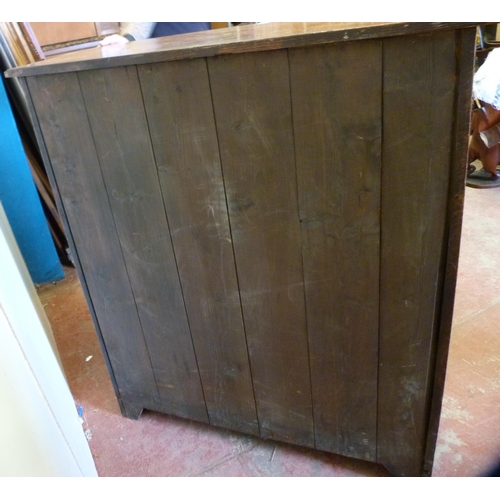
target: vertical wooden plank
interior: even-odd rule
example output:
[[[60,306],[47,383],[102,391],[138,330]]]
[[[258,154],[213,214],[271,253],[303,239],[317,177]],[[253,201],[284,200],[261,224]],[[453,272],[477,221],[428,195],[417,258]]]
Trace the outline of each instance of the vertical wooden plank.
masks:
[[[66,215],[70,224],[84,274],[100,329],[107,347],[111,365],[116,378],[125,413],[137,417],[140,412],[137,402],[144,407],[159,408],[159,397],[148,351],[144,339],[120,246],[91,133],[77,77],[74,73],[28,78],[28,84],[50,158]],[[132,402],[133,408],[128,412],[127,405]]]
[[[139,73],[150,130],[175,251],[210,420],[212,424],[235,430],[259,435],[257,419],[231,239],[206,63],[203,58],[198,60],[139,66]]]
[[[428,392],[430,361],[434,335],[437,328],[437,302],[441,292],[442,264],[450,165],[456,70],[454,31],[430,35],[384,40],[384,114],[383,145],[380,336],[380,360],[378,428],[378,460],[398,475],[420,475],[423,470],[423,459],[428,419]]]
[[[67,239],[72,258],[85,296],[103,355],[122,414],[131,417],[133,415],[127,415],[127,409],[123,403],[118,386],[115,375],[96,314],[95,308],[90,293],[79,255],[61,197],[58,185],[54,174],[54,170],[50,159],[28,86],[25,78],[19,78],[19,83],[26,97],[26,105],[33,124],[35,136],[53,193],[55,201],[63,226],[65,235]],[[137,416],[138,417],[142,412],[142,408]]]
[[[208,61],[223,172],[228,200],[229,213],[255,392],[261,436],[314,447],[309,366],[297,199],[287,51],[273,51],[263,53],[217,57]]]
[[[161,400],[161,409],[166,413],[208,422],[207,413],[171,242],[170,234],[163,204],[136,68],[132,66],[112,69],[82,72],[79,77],[82,93],[89,117],[98,157],[122,249],[126,267],[146,340]]]
[[[375,460],[377,409],[380,211],[382,50],[380,41],[332,45],[290,51],[290,67],[305,284],[315,430],[317,448],[367,460]]]
[[[476,28],[470,28],[456,31],[457,83],[455,98],[455,121],[453,127],[451,174],[450,179],[449,202],[447,209],[447,228],[446,263],[441,304],[439,336],[436,349],[433,386],[428,389],[432,392],[432,401],[425,460],[424,473],[431,476],[432,471],[444,390],[446,369],[452,324],[453,312],[459,255],[465,190],[466,164],[470,126],[470,121],[475,54]]]

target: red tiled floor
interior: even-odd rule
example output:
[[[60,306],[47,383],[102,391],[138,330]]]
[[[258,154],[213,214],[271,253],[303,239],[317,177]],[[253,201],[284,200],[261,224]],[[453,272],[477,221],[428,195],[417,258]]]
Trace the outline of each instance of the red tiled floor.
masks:
[[[434,475],[477,476],[489,469],[491,464],[499,460],[500,440],[496,435],[496,431],[500,426],[500,355],[498,339],[498,328],[493,325],[500,325],[500,305],[497,305],[471,320],[463,322],[454,328],[454,337],[448,367],[448,374],[442,416],[441,431],[439,435]]]
[[[444,398],[433,475],[438,476],[470,477],[483,475],[500,461],[500,437],[497,430],[500,426],[500,308],[500,189],[483,190],[467,188],[453,325]]]
[[[465,213],[463,224],[462,241],[454,318],[455,325],[478,314],[489,307],[500,303],[500,275],[498,271],[500,263],[500,189],[478,189],[466,188]]]
[[[388,476],[387,471],[378,465],[220,430],[209,426],[146,411],[138,421],[129,420],[121,416],[79,282],[73,269],[67,269],[67,278],[58,284],[43,286],[38,292],[50,319],[70,386],[76,401],[83,409],[84,425],[100,476],[222,476]],[[498,337],[500,320],[500,227],[500,189],[478,190],[467,188],[466,205],[454,320],[444,401],[434,469],[434,476],[479,476],[500,458],[500,437],[496,431],[500,426],[500,353]]]

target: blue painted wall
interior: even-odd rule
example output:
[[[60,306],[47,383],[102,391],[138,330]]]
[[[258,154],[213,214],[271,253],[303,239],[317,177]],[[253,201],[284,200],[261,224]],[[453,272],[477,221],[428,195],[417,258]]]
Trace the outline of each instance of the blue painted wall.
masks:
[[[0,80],[0,199],[32,279],[36,284],[63,279],[64,275],[33,178],[28,164],[6,92],[3,77]]]

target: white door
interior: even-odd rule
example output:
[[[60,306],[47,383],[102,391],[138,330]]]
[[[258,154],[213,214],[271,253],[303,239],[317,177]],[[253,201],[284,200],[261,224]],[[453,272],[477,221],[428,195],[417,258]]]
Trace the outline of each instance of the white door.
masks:
[[[0,476],[36,477],[47,476],[97,476],[94,462],[77,413],[76,407],[63,373],[50,326],[0,203]]]

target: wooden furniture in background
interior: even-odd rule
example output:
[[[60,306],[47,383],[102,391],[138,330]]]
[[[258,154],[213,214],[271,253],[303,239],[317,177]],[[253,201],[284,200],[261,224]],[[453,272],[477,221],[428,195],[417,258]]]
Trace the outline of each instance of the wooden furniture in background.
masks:
[[[41,46],[52,45],[59,43],[94,37],[97,37],[97,30],[94,22],[31,22],[30,24]]]
[[[29,24],[45,55],[51,56],[70,51],[80,50],[92,47],[97,45],[100,39],[111,34],[119,32],[119,22],[33,22],[24,24]]]
[[[123,47],[95,48],[7,72],[22,79],[29,95],[40,141],[73,247],[77,265],[123,414],[137,419],[145,408],[269,438],[381,463],[398,476],[431,473],[440,412],[453,306],[465,179],[476,27],[466,23],[268,23],[131,43]]]

